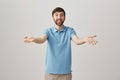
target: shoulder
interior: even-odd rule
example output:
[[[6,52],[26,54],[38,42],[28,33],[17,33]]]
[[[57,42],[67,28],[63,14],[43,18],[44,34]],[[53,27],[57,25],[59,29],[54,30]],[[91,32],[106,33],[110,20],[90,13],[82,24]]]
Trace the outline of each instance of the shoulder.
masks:
[[[49,35],[50,31],[51,33],[52,27],[49,28],[45,28],[43,31],[43,33]]]
[[[54,29],[52,28],[54,27],[48,27],[50,28],[46,28],[45,31],[49,31],[48,32]]]
[[[65,26],[66,30],[70,31],[74,30],[74,28],[69,26]]]
[[[76,35],[76,33],[73,27],[66,26],[66,31],[70,33],[71,37],[73,35]]]

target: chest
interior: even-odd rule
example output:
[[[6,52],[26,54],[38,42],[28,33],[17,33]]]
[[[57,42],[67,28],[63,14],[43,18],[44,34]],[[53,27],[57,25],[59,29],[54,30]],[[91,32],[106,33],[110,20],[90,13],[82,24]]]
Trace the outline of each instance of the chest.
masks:
[[[55,43],[63,43],[61,44],[66,43],[70,41],[70,33],[66,31],[57,31],[55,32],[51,32],[49,36],[49,39],[47,40],[51,41]]]

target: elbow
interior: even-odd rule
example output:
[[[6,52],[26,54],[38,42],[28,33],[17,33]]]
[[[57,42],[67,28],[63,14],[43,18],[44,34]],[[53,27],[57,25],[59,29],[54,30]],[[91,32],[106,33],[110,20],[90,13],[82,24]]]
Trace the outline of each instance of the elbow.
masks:
[[[76,45],[82,45],[80,43],[76,43]]]
[[[80,43],[78,42],[74,42],[77,44],[75,45],[80,45]]]
[[[41,44],[45,42],[45,40],[42,40],[38,43]]]
[[[44,41],[40,41],[42,42],[37,42],[40,44],[44,43]]]
[[[84,42],[76,42],[76,45],[80,45],[86,43]]]

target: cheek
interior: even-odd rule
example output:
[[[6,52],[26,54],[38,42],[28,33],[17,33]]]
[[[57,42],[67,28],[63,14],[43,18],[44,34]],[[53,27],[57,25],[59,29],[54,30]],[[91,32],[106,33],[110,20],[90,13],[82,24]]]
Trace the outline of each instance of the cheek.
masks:
[[[65,19],[64,15],[63,17],[62,15],[61,19]]]
[[[55,22],[56,19],[53,17],[52,18]]]
[[[65,20],[64,16],[63,18],[60,19]]]

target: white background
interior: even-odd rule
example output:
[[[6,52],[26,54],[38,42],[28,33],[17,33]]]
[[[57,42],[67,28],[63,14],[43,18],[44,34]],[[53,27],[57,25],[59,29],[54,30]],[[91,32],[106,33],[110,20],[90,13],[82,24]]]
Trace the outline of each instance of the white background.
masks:
[[[52,19],[51,12],[55,7],[59,6],[65,9],[66,13],[66,20],[64,24],[66,25],[74,28],[77,34],[80,38],[86,37],[90,35],[96,34],[97,36],[96,40],[98,41],[98,45],[94,46],[88,44],[78,45],[80,46],[76,45],[72,42],[72,60],[73,80],[120,80],[120,27],[120,0],[0,0],[0,80],[44,80],[45,57],[46,43],[39,45],[41,44],[30,43],[32,44],[25,44],[22,39],[26,36],[35,37],[39,37],[44,29],[48,28],[54,25],[54,23]]]

